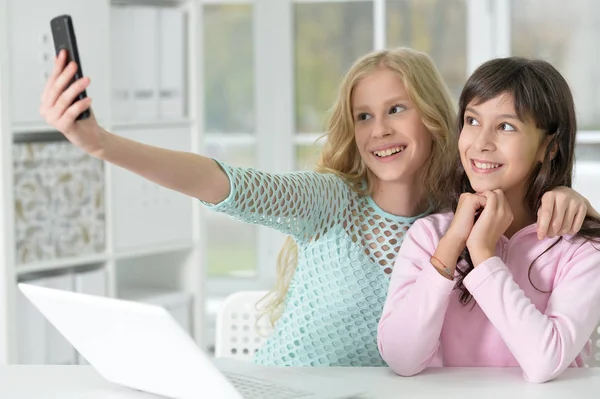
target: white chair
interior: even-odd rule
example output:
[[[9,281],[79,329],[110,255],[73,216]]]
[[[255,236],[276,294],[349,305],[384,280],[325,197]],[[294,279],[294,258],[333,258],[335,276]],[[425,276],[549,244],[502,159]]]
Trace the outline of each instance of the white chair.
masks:
[[[257,304],[269,291],[241,291],[228,296],[224,301],[216,319],[215,356],[247,361],[251,361],[255,353],[264,343],[272,331],[267,315],[257,320],[260,313]]]
[[[588,360],[586,365],[590,367],[600,367],[600,323],[594,331],[591,337],[592,345],[592,353]]]

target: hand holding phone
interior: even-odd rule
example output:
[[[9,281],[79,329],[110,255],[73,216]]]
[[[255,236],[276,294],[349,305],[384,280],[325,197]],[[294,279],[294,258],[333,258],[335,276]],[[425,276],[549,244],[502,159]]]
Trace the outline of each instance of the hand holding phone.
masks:
[[[52,19],[51,24],[57,56],[54,63],[54,67],[47,80],[41,96],[40,114],[48,124],[60,132],[72,143],[86,152],[94,156],[101,157],[103,150],[103,137],[107,132],[97,123],[92,107],[92,99],[87,96],[86,92],[91,80],[83,75],[75,38],[70,16],[63,15]]]
[[[61,15],[52,19],[50,23],[54,44],[56,55],[58,55],[63,48],[67,53],[67,61],[64,65],[68,65],[70,61],[74,61],[77,65],[78,69],[70,83],[69,86],[77,80],[83,77],[82,67],[75,34],[72,19],[69,15]],[[90,117],[90,110],[86,109],[75,119],[78,120],[86,119]],[[87,93],[84,89],[74,101],[74,103],[87,97]]]

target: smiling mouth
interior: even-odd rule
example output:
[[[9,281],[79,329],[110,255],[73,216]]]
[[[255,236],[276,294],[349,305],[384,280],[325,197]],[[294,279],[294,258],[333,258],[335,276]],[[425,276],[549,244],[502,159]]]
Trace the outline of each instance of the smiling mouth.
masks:
[[[376,156],[380,158],[384,158],[401,152],[405,150],[407,146],[396,146],[398,147],[387,148],[389,149],[378,151],[373,151],[372,153]]]
[[[503,166],[503,164],[497,163],[488,162],[484,162],[473,160],[471,160],[472,164],[476,170],[487,171],[493,171],[498,169]]]

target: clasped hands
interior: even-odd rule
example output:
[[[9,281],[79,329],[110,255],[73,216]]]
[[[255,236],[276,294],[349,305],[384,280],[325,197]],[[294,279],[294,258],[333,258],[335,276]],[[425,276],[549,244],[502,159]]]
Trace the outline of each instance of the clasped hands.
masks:
[[[462,250],[466,246],[470,253],[474,267],[494,256],[497,243],[513,222],[514,218],[513,212],[502,189],[480,193],[462,193],[452,223],[445,237],[450,239]],[[588,204],[585,198],[569,188],[560,187],[544,194],[537,215],[537,234],[539,239],[552,238],[558,235],[575,234],[580,230],[588,210]],[[479,219],[475,223],[475,215],[480,212]]]

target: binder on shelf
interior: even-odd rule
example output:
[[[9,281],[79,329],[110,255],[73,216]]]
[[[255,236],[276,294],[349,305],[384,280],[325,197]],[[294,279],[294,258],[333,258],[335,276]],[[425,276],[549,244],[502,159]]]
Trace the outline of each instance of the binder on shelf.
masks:
[[[84,271],[80,271],[74,274],[74,290],[77,292],[91,295],[102,296],[107,296],[107,282],[106,271],[103,267],[92,270]],[[77,353],[76,364],[85,365],[90,365],[81,354]]]
[[[19,363],[26,364],[45,364],[68,365],[77,364],[77,354],[73,347],[54,326],[49,323],[44,317],[29,301],[23,294],[19,292],[18,334],[19,338],[18,349]],[[72,291],[74,287],[73,276],[70,272],[58,275],[38,278],[27,281],[27,283],[57,289]]]
[[[133,81],[132,119],[136,121],[154,121],[158,119],[158,53],[157,49],[158,37],[158,22],[159,8],[151,6],[131,6],[132,15],[131,20],[132,30],[131,34],[132,42],[131,54],[133,69],[132,83]]]
[[[159,30],[160,34],[159,43],[159,115],[162,120],[177,119],[181,119],[185,117],[184,87],[185,83],[185,70],[184,66],[185,56],[185,28],[184,13],[180,8],[170,7],[164,7],[159,10]]]
[[[132,114],[133,92],[133,64],[132,25],[131,25],[133,13],[131,7],[125,6],[112,6],[111,11],[111,73],[112,89],[111,100],[113,120],[120,122],[126,122],[131,120]]]
[[[77,292],[91,295],[102,296],[107,296],[107,282],[106,271],[104,267],[86,271],[79,271],[74,274],[74,290]]]
[[[45,333],[46,325],[46,321],[43,316],[20,291],[17,290],[17,355],[19,364],[36,365],[41,365],[46,363],[46,338]],[[35,284],[34,281],[29,283]]]
[[[46,322],[47,327],[46,332],[47,345],[48,345],[46,353],[47,358],[46,361],[48,364],[71,365],[77,363],[77,356],[76,351],[73,347],[55,327],[48,322]],[[73,291],[74,287],[73,280],[73,275],[69,273],[45,278],[43,282],[46,287],[51,288],[69,291]]]

